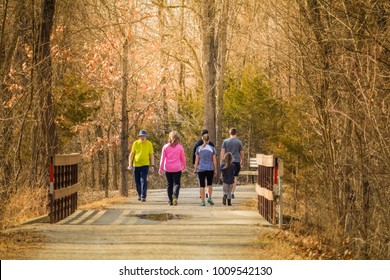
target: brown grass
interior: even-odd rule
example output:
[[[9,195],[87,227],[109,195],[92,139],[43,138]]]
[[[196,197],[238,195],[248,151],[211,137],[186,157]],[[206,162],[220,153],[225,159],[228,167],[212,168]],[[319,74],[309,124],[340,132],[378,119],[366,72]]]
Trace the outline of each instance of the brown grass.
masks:
[[[253,199],[242,201],[240,202],[239,206],[238,206],[240,210],[248,210],[257,211],[258,203],[257,198],[253,198]]]
[[[123,203],[130,198],[124,197],[119,194],[119,191],[113,191],[109,193],[109,197],[107,199],[104,195],[104,192],[97,193],[95,192],[85,192],[81,195],[82,199],[81,205],[77,209],[83,210],[87,209],[88,210],[92,209],[95,210],[100,210],[105,209],[112,205],[117,204]],[[131,191],[129,195],[129,196],[133,195]]]
[[[18,225],[29,220],[36,217],[47,214],[47,195],[48,197],[47,189],[43,188],[20,188],[19,190],[9,195],[8,199],[5,201],[3,201],[3,205],[1,211],[2,213],[0,217],[0,227],[2,229]]]

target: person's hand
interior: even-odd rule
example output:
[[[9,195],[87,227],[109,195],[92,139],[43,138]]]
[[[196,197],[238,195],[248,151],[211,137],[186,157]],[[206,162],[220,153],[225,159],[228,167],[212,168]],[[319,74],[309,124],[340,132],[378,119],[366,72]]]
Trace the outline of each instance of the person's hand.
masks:
[[[154,165],[152,165],[150,166],[150,170],[153,174],[155,172],[155,168]]]
[[[126,168],[131,172],[133,171],[133,166],[130,165]]]
[[[216,170],[215,172],[214,170],[213,177],[215,178],[217,174]]]

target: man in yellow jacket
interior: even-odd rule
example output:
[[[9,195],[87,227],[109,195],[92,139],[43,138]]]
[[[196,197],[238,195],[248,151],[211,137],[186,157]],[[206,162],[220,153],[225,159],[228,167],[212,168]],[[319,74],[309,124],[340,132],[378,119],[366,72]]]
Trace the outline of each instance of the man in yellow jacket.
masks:
[[[138,200],[144,202],[146,201],[147,193],[147,176],[150,168],[152,173],[154,170],[154,155],[153,144],[147,138],[148,136],[146,130],[140,130],[138,137],[139,139],[134,142],[132,146],[131,152],[129,156],[129,165],[128,169],[133,170],[135,183],[138,195]]]

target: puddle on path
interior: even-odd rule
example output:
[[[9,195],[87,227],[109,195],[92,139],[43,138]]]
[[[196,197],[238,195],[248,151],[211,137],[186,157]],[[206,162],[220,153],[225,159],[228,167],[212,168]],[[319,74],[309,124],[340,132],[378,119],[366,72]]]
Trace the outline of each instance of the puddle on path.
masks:
[[[186,219],[190,217],[186,215],[175,214],[167,213],[150,213],[148,214],[140,214],[126,215],[129,217],[133,217],[155,221],[167,221],[171,220]]]

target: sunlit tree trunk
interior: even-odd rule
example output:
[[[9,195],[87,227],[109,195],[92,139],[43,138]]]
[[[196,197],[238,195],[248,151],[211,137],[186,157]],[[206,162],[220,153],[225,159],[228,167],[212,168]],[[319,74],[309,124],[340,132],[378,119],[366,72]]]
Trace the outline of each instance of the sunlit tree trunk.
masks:
[[[122,72],[122,78],[121,101],[121,121],[120,144],[120,192],[122,196],[128,196],[127,174],[128,158],[128,119],[127,104],[128,84],[129,66],[129,62],[128,58],[129,54],[129,40],[130,39],[126,38],[123,44],[123,48],[121,56]]]
[[[210,140],[215,143],[216,140],[216,122],[215,118],[216,106],[216,68],[217,50],[215,42],[215,0],[202,0],[201,6],[202,26],[202,48],[203,82],[204,104],[204,126],[209,129]]]
[[[218,29],[217,38],[218,54],[217,59],[216,94],[216,139],[215,137],[217,151],[221,150],[223,130],[223,102],[224,84],[225,72],[227,57],[227,33],[229,18],[230,0],[223,0],[222,5],[221,12],[219,16]]]
[[[163,127],[163,134],[164,136],[169,133],[169,119],[167,97],[167,76],[168,54],[166,54],[170,51],[166,47],[166,36],[168,36],[166,28],[167,28],[166,10],[167,2],[166,0],[159,0],[158,5],[159,34],[160,38],[160,55],[161,77],[160,83],[161,91],[162,115],[162,119],[164,120]]]

